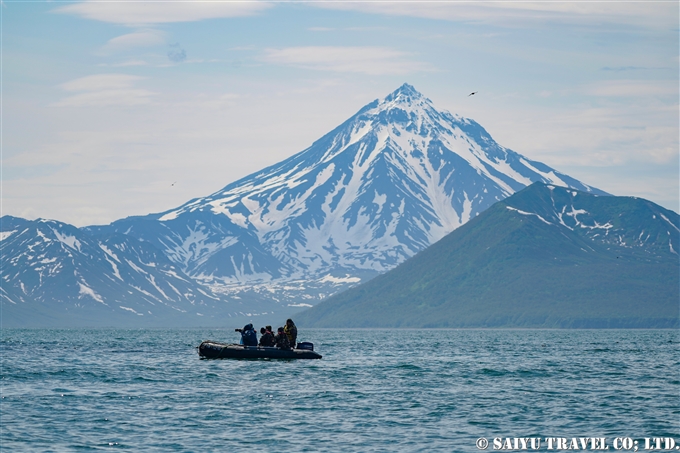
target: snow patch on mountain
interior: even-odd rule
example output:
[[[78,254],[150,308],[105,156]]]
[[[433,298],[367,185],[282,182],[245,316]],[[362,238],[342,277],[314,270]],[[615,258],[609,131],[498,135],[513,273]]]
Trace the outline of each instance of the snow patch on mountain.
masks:
[[[80,251],[80,242],[74,236],[62,234],[58,231],[53,229],[54,236],[61,242],[69,247],[74,250]]]
[[[139,316],[143,316],[143,314],[141,313],[139,313],[132,308],[123,306],[118,306],[122,309],[133,313]]]
[[[84,283],[80,281],[76,283],[79,285],[80,291],[79,289],[79,294],[82,296],[88,296],[95,300],[96,301],[105,305],[107,305],[99,294],[98,294],[91,288]]]
[[[514,211],[522,215],[529,216],[534,216],[536,217],[544,223],[548,225],[553,225],[553,223],[549,222],[540,215],[539,214],[523,211],[519,209],[513,207],[507,206],[506,208],[509,210]]]
[[[325,276],[318,280],[319,282],[324,283],[328,282],[331,283],[357,283],[362,279],[355,277],[350,277],[349,275],[345,277],[335,277],[329,274]]]
[[[12,234],[16,233],[17,230],[14,230],[10,231],[6,231],[0,232],[0,241],[5,240],[3,239],[9,238]]]
[[[677,231],[680,231],[680,228],[671,222],[664,214],[660,213],[660,216],[673,228]]]

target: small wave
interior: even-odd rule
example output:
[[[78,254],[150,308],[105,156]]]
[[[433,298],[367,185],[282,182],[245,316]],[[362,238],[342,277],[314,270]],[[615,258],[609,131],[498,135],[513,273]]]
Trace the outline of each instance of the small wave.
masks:
[[[510,372],[506,370],[499,370],[487,368],[483,368],[479,370],[479,373],[484,375],[491,376],[502,376],[510,374]]]

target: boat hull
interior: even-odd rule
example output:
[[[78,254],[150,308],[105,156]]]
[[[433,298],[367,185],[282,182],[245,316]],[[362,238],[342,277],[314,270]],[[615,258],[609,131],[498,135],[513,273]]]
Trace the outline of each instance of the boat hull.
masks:
[[[246,346],[235,344],[229,344],[212,341],[203,341],[198,348],[198,353],[200,357],[208,359],[225,359],[229,358],[236,359],[319,359],[323,357],[314,351],[297,349],[284,350],[273,347],[251,346]]]

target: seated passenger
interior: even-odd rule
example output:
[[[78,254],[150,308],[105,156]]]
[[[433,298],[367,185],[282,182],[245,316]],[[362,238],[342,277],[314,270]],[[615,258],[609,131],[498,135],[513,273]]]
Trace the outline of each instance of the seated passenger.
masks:
[[[276,347],[280,349],[290,349],[290,344],[288,340],[288,338],[284,331],[284,327],[280,327],[279,326],[277,335],[275,337]]]
[[[234,330],[241,333],[241,339],[240,344],[247,346],[258,346],[257,334],[253,327],[252,323],[246,325],[243,329],[236,329]]]
[[[261,335],[259,343],[259,346],[271,347],[275,346],[275,341],[274,336],[271,331],[267,330],[266,328],[262,327],[260,330]]]

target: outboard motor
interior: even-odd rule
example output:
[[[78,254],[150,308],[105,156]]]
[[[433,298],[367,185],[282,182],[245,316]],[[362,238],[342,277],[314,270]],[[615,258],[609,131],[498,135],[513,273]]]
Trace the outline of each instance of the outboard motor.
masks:
[[[299,342],[301,343],[297,343],[296,349],[303,350],[307,350],[312,351],[314,350],[314,346],[313,343],[309,342]]]

